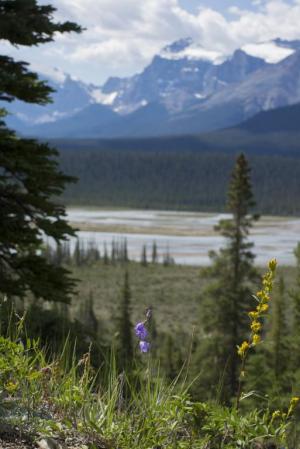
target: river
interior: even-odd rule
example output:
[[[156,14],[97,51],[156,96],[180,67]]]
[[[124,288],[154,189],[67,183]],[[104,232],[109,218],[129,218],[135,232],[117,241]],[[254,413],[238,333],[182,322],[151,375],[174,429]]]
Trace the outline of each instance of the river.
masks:
[[[209,254],[210,250],[217,250],[225,243],[223,238],[214,231],[214,226],[222,219],[230,217],[224,214],[207,214],[203,213],[141,210],[113,210],[73,208],[68,210],[68,218],[71,224],[79,229],[78,234],[83,243],[87,245],[94,242],[102,253],[105,244],[110,252],[112,240],[116,241],[127,240],[129,258],[135,260],[140,260],[142,249],[145,244],[150,258],[153,242],[156,242],[161,262],[167,252],[173,257],[176,263],[189,265],[204,266],[210,263]],[[300,218],[266,217],[261,218],[252,229],[249,238],[254,244],[253,252],[255,252],[257,265],[264,265],[271,257],[276,257],[281,265],[293,265],[295,261],[293,251],[300,240]]]

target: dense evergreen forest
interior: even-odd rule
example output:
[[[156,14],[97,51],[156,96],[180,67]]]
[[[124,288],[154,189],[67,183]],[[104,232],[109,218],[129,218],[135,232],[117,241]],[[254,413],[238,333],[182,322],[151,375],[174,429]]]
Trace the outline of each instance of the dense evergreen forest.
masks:
[[[296,215],[300,213],[300,139],[298,134],[280,135],[264,135],[253,138],[243,136],[232,130],[230,135],[226,132],[213,135],[207,135],[205,139],[195,137],[135,140],[93,141],[55,141],[60,151],[60,161],[62,169],[67,173],[78,178],[78,182],[69,186],[64,195],[64,200],[70,205],[89,205],[105,207],[123,207],[206,211],[222,211],[225,206],[225,195],[228,179],[237,153],[244,147],[254,173],[252,177],[257,206],[261,214]],[[218,150],[217,139],[220,145]]]

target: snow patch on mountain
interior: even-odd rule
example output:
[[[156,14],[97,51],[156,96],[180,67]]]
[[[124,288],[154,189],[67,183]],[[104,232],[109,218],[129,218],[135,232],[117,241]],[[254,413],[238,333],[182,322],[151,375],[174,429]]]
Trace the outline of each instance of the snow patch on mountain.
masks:
[[[274,41],[270,42],[263,42],[255,44],[247,44],[242,47],[243,51],[252,56],[262,58],[268,63],[276,64],[284,59],[294,53],[295,50],[293,48],[285,47],[279,45]]]
[[[201,45],[197,43],[193,42],[192,38],[187,38],[174,42],[174,43],[163,48],[159,55],[161,58],[171,60],[179,60],[183,59],[194,60],[203,60],[212,62],[214,64],[221,64],[226,58],[222,53],[212,50],[206,49]]]
[[[118,92],[112,92],[108,94],[104,93],[101,89],[95,89],[90,92],[91,98],[91,99],[93,102],[105,105],[112,105],[114,102],[118,94]]]

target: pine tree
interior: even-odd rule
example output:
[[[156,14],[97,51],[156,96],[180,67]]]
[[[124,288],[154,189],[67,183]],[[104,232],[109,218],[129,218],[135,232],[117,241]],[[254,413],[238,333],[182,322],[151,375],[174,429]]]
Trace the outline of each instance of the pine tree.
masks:
[[[149,266],[148,265],[147,254],[147,249],[145,244],[144,244],[142,249],[141,258],[141,265],[145,267]]]
[[[94,308],[94,299],[92,291],[90,291],[88,298],[81,306],[80,309],[80,313],[79,320],[93,335],[97,335],[98,327],[98,321],[95,315]]]
[[[108,265],[109,263],[109,258],[108,254],[107,245],[105,241],[104,243],[104,252],[103,259],[104,265]]]
[[[78,267],[81,265],[82,261],[82,250],[80,242],[81,241],[77,238],[74,250],[73,256],[74,264]]]
[[[51,237],[58,243],[74,233],[66,221],[64,207],[55,203],[52,199],[62,193],[66,183],[73,180],[59,171],[56,159],[58,153],[46,144],[30,139],[23,139],[7,128],[3,119],[6,110],[0,109],[0,134],[0,208],[1,212],[0,229],[0,291],[5,294],[23,297],[29,289],[36,296],[55,301],[68,301],[70,292],[74,284],[66,269],[50,264],[38,250],[42,245],[41,234]],[[0,40],[16,46],[34,46],[52,41],[55,34],[73,31],[80,32],[80,27],[71,22],[57,23],[53,21],[54,8],[49,5],[39,6],[36,0],[2,0],[0,10]],[[52,91],[45,82],[39,80],[36,73],[29,71],[26,63],[16,61],[10,57],[0,55],[0,101],[12,102],[16,99],[31,103],[44,104],[50,101],[49,95]]]
[[[157,247],[156,241],[154,241],[152,247],[152,264],[156,264],[158,260]]]
[[[125,370],[129,370],[132,364],[133,356],[132,328],[131,317],[130,319],[131,309],[131,303],[130,305],[131,295],[128,271],[126,270],[125,272],[120,311],[120,315],[118,319],[117,327],[118,341],[117,350],[117,354],[118,366],[121,371]]]
[[[122,258],[123,262],[127,263],[129,261],[128,250],[128,245],[126,237],[123,242],[122,254]]]
[[[250,170],[245,156],[241,154],[237,158],[229,186],[227,207],[233,218],[220,221],[217,229],[226,240],[226,246],[217,253],[211,252],[212,265],[205,272],[207,278],[211,280],[204,293],[204,299],[202,305],[202,326],[205,333],[200,347],[202,364],[201,368],[204,393],[209,390],[208,386],[215,388],[222,387],[222,398],[225,402],[229,402],[231,397],[236,393],[238,381],[238,361],[236,351],[236,347],[247,335],[249,324],[246,311],[250,309],[252,294],[251,283],[257,279],[257,273],[253,266],[254,256],[251,250],[253,244],[248,242],[248,235],[253,222],[259,217],[249,214],[249,210],[255,205],[250,182]]]
[[[112,239],[111,246],[111,263],[114,264],[115,264],[117,256],[116,249],[116,244],[115,239]]]

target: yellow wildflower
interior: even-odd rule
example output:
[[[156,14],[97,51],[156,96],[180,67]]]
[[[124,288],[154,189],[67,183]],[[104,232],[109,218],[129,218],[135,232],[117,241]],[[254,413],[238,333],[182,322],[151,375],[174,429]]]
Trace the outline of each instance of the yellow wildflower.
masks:
[[[260,343],[261,339],[260,335],[256,334],[255,333],[252,337],[252,345],[255,346]]]
[[[246,352],[249,348],[249,343],[246,341],[245,341],[240,345],[242,346],[238,346],[238,355],[242,357],[244,357],[244,356]]]
[[[257,312],[260,314],[268,311],[269,307],[269,305],[267,304],[259,304],[257,307]]]
[[[276,269],[277,265],[277,261],[274,257],[274,259],[271,259],[269,262],[269,268],[273,273]]]
[[[258,318],[259,317],[259,313],[256,311],[252,311],[248,313],[248,316],[252,319],[254,320]]]
[[[270,300],[270,296],[268,294],[265,289],[260,291],[258,291],[256,296],[260,299],[259,300],[265,303],[269,301]]]
[[[255,333],[259,332],[261,330],[262,326],[260,322],[255,320],[255,322],[254,320],[251,324],[251,330]]]

